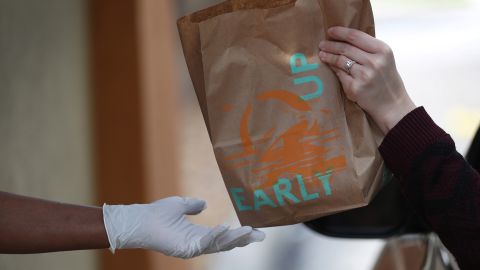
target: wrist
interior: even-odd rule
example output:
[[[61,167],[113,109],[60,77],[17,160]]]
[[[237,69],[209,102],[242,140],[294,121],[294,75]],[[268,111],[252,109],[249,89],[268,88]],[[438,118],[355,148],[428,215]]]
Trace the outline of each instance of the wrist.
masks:
[[[378,111],[371,115],[372,117],[385,135],[393,128],[408,114],[412,111],[416,109],[417,107],[410,98],[408,95],[403,98],[398,100],[392,104],[383,105],[383,109]]]
[[[132,222],[128,222],[131,220],[136,220],[138,217],[128,217],[128,209],[136,206],[134,205],[110,205],[104,204],[102,208],[105,228],[108,239],[110,251],[114,254],[116,249],[131,248],[135,248],[130,246],[129,247],[129,237],[133,234],[135,230],[135,226],[132,226]]]
[[[111,220],[112,218],[111,208],[113,207],[104,203],[102,207],[103,218],[105,229],[105,230],[109,244],[109,250],[114,254],[117,247],[116,242],[114,238],[113,232],[115,231]]]
[[[121,205],[110,205],[104,204],[103,209],[105,227],[110,245],[110,250],[113,254],[116,249],[126,249],[149,248],[145,246],[147,241],[145,230],[145,226],[150,226],[151,218],[150,220],[146,219],[152,212],[148,205],[141,204]]]

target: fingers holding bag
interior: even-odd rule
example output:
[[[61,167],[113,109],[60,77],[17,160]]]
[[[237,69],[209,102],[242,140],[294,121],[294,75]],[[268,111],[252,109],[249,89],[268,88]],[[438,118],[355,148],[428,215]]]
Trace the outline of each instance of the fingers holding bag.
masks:
[[[408,95],[403,82],[397,70],[393,53],[390,47],[382,41],[358,30],[342,27],[333,27],[328,30],[328,35],[335,41],[322,41],[319,46],[320,50],[319,55],[320,60],[331,67],[339,78],[347,97],[358,104],[364,110],[369,113],[385,134],[398,123],[402,118],[416,107]]]

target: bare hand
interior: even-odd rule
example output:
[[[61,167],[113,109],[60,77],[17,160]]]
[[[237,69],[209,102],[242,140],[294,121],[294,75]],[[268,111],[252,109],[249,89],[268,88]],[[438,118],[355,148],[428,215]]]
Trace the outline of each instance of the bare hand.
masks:
[[[355,102],[370,115],[380,127],[385,134],[391,129],[406,115],[416,107],[408,95],[402,80],[396,68],[393,52],[387,44],[365,33],[358,30],[342,27],[333,27],[328,30],[328,34],[333,41],[322,41],[319,46],[320,50],[319,55],[321,61],[329,65],[335,72],[339,78],[347,98]],[[349,60],[355,61],[349,71],[345,63]]]

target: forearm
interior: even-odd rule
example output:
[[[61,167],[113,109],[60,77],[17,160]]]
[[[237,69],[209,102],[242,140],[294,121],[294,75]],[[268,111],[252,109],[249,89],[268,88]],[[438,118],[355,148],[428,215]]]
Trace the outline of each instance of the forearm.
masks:
[[[93,207],[65,204],[37,199],[0,192],[0,253],[35,253],[87,249],[93,249],[108,248],[109,245],[103,221],[102,209],[98,207]]]
[[[470,269],[469,267],[480,263],[476,250],[480,243],[480,189],[480,176],[455,149],[455,145],[451,137],[435,124],[421,107],[408,115],[394,128],[387,135],[380,148],[387,165],[400,179],[405,194],[420,215],[422,215],[432,228],[440,237],[447,247],[457,258],[463,268]]]

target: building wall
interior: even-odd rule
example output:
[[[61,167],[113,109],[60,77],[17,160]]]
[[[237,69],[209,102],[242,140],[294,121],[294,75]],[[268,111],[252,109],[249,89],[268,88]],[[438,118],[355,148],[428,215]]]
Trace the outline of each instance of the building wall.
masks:
[[[177,6],[177,15],[179,16],[183,16],[188,14],[208,7],[222,2],[225,0],[187,0],[177,1],[173,0]]]
[[[0,190],[9,192],[72,203],[89,204],[94,201],[94,197],[91,168],[90,125],[87,73],[87,30],[86,1],[80,0],[0,0]],[[96,253],[84,251],[37,255],[0,255],[0,270],[24,269],[70,269],[96,269]]]

